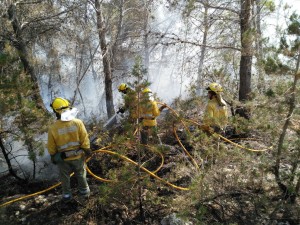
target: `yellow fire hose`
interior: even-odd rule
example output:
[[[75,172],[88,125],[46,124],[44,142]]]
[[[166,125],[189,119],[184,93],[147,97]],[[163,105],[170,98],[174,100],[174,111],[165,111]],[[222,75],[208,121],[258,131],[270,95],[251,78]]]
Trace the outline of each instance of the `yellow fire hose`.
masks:
[[[105,147],[103,148],[95,151],[92,153],[105,153],[113,155],[121,156],[122,155],[115,152],[110,151]],[[116,182],[116,181],[105,179],[100,177],[96,175],[86,166],[86,168],[89,174],[98,180],[105,182]],[[151,173],[157,173],[162,167],[164,163],[164,158],[162,154],[158,151],[155,151],[160,155],[161,159],[161,162],[158,168],[154,171]],[[129,158],[125,156],[124,157],[123,159],[129,162],[131,162]],[[87,163],[91,158],[91,157],[86,160]],[[149,146],[148,146],[148,147],[152,148]],[[107,153],[106,151],[107,149]]]
[[[160,152],[158,152],[162,159],[160,166],[154,171],[152,172],[141,166],[140,167],[143,171],[147,173],[151,176],[174,188],[180,190],[189,190],[188,188],[180,187],[166,181],[161,178],[155,174],[156,172],[160,170],[164,163],[163,156]],[[57,187],[62,183],[60,182],[44,190],[15,199],[12,200],[4,203],[0,205],[0,208],[13,203],[19,201],[44,193],[53,189]],[[140,166],[135,162],[129,158],[125,156],[115,152],[109,150],[105,150],[109,147],[107,146],[98,150],[94,151],[94,153],[106,153],[108,154],[117,156],[122,159],[135,165],[136,166]],[[102,178],[96,175],[86,166],[86,168],[89,174],[94,177],[94,178],[103,182],[115,182],[112,180],[110,180]],[[87,163],[91,158],[91,157],[86,160]],[[75,175],[74,174],[73,172],[70,176],[71,176]]]
[[[174,125],[173,126],[173,131],[177,140],[182,148],[183,148],[184,152],[189,156],[193,163],[196,167],[198,170],[199,168],[199,167],[197,163],[194,159],[189,153],[184,146],[180,140],[176,132],[176,129]],[[201,160],[201,164],[203,162],[202,158]]]
[[[113,146],[105,146],[105,147],[98,150],[94,151],[94,153],[104,153],[117,156],[121,158],[126,161],[131,163],[138,167],[151,176],[159,180],[167,185],[179,190],[183,190],[185,191],[189,190],[189,188],[177,186],[163,179],[155,174],[158,170],[159,171],[162,166],[164,161],[164,156],[160,153],[159,152],[161,159],[162,157],[162,161],[160,165],[156,170],[152,172],[142,166],[139,166],[139,164],[127,157],[118,153],[108,150]],[[44,190],[15,199],[11,200],[0,205],[0,208],[6,206],[15,202],[23,200],[37,195],[42,194],[53,189],[57,187],[62,183],[60,182]],[[258,150],[244,147],[226,138],[219,134],[213,133],[215,134],[219,137],[225,141],[230,143],[238,147],[249,151],[256,152],[261,152],[266,151],[272,149],[270,148],[268,149]],[[173,130],[176,138],[180,145],[184,150],[185,152],[190,158],[195,166],[199,169],[199,166],[183,145],[178,136],[176,132],[175,126],[174,125]],[[94,174],[87,166],[86,168],[89,174],[93,176],[94,178],[103,182],[115,182],[112,180],[110,180],[102,178]],[[187,131],[189,132],[189,128],[188,130],[184,122],[177,113],[176,111],[171,108],[172,107],[167,106],[180,120]],[[199,126],[201,125],[196,122],[196,121],[185,119]],[[92,158],[90,158],[85,162],[87,162]],[[73,172],[70,176],[74,176]],[[159,102],[158,102],[160,104],[164,104]]]
[[[157,104],[164,105],[174,113],[180,120],[184,127],[185,127],[186,131],[190,133],[190,132],[185,123],[181,118],[179,114],[173,109],[164,103],[158,102],[156,103],[159,103]]]
[[[232,141],[217,133],[213,133],[213,134],[215,137],[219,137],[223,140],[236,146],[242,149],[243,149],[254,152],[262,152],[267,151],[272,149],[272,147],[264,149],[256,149],[248,148],[244,146],[238,144]],[[187,120],[189,121],[197,125],[197,126],[201,126],[200,124],[195,121],[191,120]]]
[[[166,181],[158,176],[153,172],[150,171],[144,167],[140,166],[141,169],[145,172],[152,176],[153,177],[174,188],[180,190],[189,190],[189,188],[185,188],[183,187],[177,186],[171,183]],[[115,152],[107,150],[100,150],[102,149],[95,151],[96,153],[99,152],[105,153],[117,156],[137,166],[139,166],[136,162],[125,156]]]
[[[53,189],[57,187],[62,183],[60,182],[46,189],[35,193],[20,197],[21,198],[14,199],[5,203],[1,204],[0,207],[0,208],[13,203],[19,201],[32,197],[37,195],[42,194]],[[69,176],[73,176],[75,174],[73,173]]]

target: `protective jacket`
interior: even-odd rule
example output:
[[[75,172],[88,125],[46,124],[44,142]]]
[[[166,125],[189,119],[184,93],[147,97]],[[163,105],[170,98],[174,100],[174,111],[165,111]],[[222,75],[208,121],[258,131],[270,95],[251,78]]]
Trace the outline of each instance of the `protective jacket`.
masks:
[[[157,126],[157,124],[156,117],[160,115],[160,111],[156,101],[149,100],[145,102],[142,102],[140,105],[140,118],[142,118],[142,125],[145,126],[154,127],[152,126]]]
[[[203,120],[203,124],[210,126],[217,126],[221,128],[223,128],[227,125],[228,121],[228,115],[227,106],[223,99],[221,105],[220,103],[216,97],[212,97],[214,98],[210,99],[207,105],[206,110],[204,114]]]
[[[48,141],[47,146],[49,154],[52,155],[56,154],[58,152],[65,152],[82,149],[83,150],[90,149],[90,144],[87,131],[83,123],[80,119],[74,119],[70,121],[64,121],[58,120],[48,128]],[[83,152],[78,155],[67,158],[64,160],[71,160],[78,159],[82,157],[84,153]]]

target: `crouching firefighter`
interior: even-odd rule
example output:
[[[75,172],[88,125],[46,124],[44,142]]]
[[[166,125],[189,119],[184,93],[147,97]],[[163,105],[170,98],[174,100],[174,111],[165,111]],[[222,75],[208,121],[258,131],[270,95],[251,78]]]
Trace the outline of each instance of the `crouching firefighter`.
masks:
[[[87,132],[85,126],[81,120],[76,118],[78,110],[75,108],[71,108],[68,100],[59,97],[54,99],[50,105],[56,115],[57,119],[48,129],[48,139],[47,148],[51,157],[51,161],[58,166],[62,185],[62,197],[63,201],[68,202],[72,197],[72,193],[70,183],[70,175],[73,171],[77,180],[79,196],[87,199],[91,193],[86,179],[85,158],[91,156],[92,152],[90,149],[90,144]]]

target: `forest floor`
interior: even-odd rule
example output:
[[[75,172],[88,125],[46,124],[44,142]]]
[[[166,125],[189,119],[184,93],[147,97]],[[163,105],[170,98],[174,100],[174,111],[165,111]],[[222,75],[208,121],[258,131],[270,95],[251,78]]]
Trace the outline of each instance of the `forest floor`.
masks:
[[[100,183],[89,176],[89,184],[91,191],[91,195],[88,200],[80,199],[78,195],[75,193],[72,200],[66,203],[61,200],[60,186],[48,192],[30,197],[7,205],[7,206],[0,208],[0,225],[7,225],[25,224],[29,225],[44,224],[50,225],[69,224],[88,224],[92,225],[101,224],[161,224],[159,223],[166,214],[163,213],[163,207],[157,207],[152,209],[148,207],[142,222],[139,214],[139,210],[135,209],[130,213],[124,204],[119,204],[114,200],[110,206],[104,206],[99,202],[99,198],[101,195],[99,187]],[[44,190],[50,187],[55,183],[51,182],[36,182],[29,185],[20,184],[10,177],[1,177],[1,197],[2,201],[7,202],[11,200],[20,198],[39,191]],[[75,179],[72,179],[72,187],[76,187],[76,183]],[[150,210],[152,211],[150,216]]]
[[[245,155],[245,166],[238,159],[235,163],[231,150],[227,148],[225,158],[220,158],[218,163],[206,162],[210,164],[202,175],[204,181],[209,188],[205,192],[214,194],[205,195],[199,184],[193,184],[193,169],[186,169],[192,164],[187,158],[173,136],[167,135],[163,140],[168,151],[164,151],[164,164],[156,174],[164,180],[168,180],[177,187],[183,187],[194,186],[190,194],[172,187],[157,179],[152,178],[144,173],[140,175],[140,171],[135,167],[112,156],[94,156],[88,164],[89,168],[96,174],[101,177],[109,176],[118,179],[118,183],[105,183],[88,174],[88,180],[91,190],[91,197],[87,200],[81,200],[76,193],[76,180],[73,176],[70,183],[75,192],[72,201],[65,203],[61,201],[61,190],[59,186],[41,194],[36,194],[23,200],[17,201],[0,208],[0,225],[35,225],[39,224],[48,225],[136,225],[140,224],[151,225],[194,225],[219,224],[254,225],[258,224],[275,225],[300,225],[300,203],[298,198],[295,204],[290,204],[279,192],[273,177],[265,174],[257,177],[265,176],[269,182],[254,179],[250,177],[254,167],[258,166],[260,162],[260,154],[249,155],[252,165],[248,165]],[[7,175],[2,177],[0,187],[1,204],[45,190],[59,181],[44,181],[25,184]],[[147,157],[143,160],[144,164],[151,172],[160,166],[161,158],[143,152]],[[138,161],[138,153],[133,151],[126,155],[132,160]],[[176,167],[176,171],[182,171],[181,175],[169,173]],[[191,154],[192,150],[188,143],[183,143]]]
[[[5,206],[0,208],[0,225],[12,225],[23,224],[30,225],[43,224],[47,225],[80,224],[87,224],[91,225],[102,224],[108,225],[123,224],[161,224],[162,221],[166,221],[165,224],[169,224],[168,219],[163,219],[167,216],[172,216],[172,210],[164,199],[170,198],[176,195],[176,191],[163,185],[159,182],[154,182],[154,179],[148,180],[149,184],[143,182],[139,183],[138,179],[134,178],[124,182],[127,190],[122,190],[123,184],[111,193],[103,200],[105,193],[100,189],[104,183],[96,179],[88,173],[88,181],[91,191],[91,197],[87,200],[80,199],[76,192],[76,178],[71,177],[71,185],[74,191],[73,198],[70,202],[66,203],[61,200],[61,187],[59,186],[43,193],[37,194],[41,191],[46,190],[60,181],[48,181],[32,182],[25,184],[8,175],[1,177],[0,191],[1,203],[10,203]],[[122,163],[116,159],[109,160],[110,157],[101,157],[95,156],[95,159],[90,160],[89,167],[95,174],[105,177],[105,172],[98,163],[105,163],[105,167],[119,167]],[[166,163],[159,174],[162,178],[164,175],[164,171],[170,171],[170,168],[174,166],[173,159],[179,153],[174,153],[175,149],[173,147],[173,154],[170,150],[170,156],[164,159]],[[159,160],[148,154],[147,162],[150,166],[148,170],[159,165]],[[158,204],[152,204],[150,199],[146,199],[147,192],[154,192],[160,199]],[[137,171],[136,167],[131,165],[129,168],[137,177]],[[129,153],[130,157],[136,161],[138,157],[136,153]],[[181,185],[188,186],[185,180],[177,181],[177,185]],[[138,199],[139,193],[141,193],[142,199]],[[121,189],[121,194],[114,194]],[[21,198],[19,200],[11,203],[8,202]],[[145,179],[145,173],[141,179]],[[133,199],[129,197],[132,193]],[[113,189],[115,185],[109,187]],[[176,217],[174,221],[179,221]]]

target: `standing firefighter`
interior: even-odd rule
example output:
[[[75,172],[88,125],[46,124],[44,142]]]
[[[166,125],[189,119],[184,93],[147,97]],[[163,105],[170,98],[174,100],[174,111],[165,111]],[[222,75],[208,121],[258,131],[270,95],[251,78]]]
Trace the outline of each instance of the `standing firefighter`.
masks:
[[[76,108],[71,109],[70,104],[66,99],[58,97],[54,99],[50,105],[58,120],[48,128],[48,141],[47,145],[48,151],[51,156],[51,161],[59,167],[60,177],[62,184],[62,188],[63,200],[67,202],[72,199],[72,195],[70,183],[70,173],[74,172],[78,183],[78,189],[80,197],[87,199],[91,193],[86,179],[85,158],[91,156],[92,152],[90,149],[90,144],[86,128],[81,120],[75,118],[78,112]]]
[[[142,95],[139,108],[140,108],[140,121],[142,122],[141,135],[141,143],[146,145],[147,143],[148,145],[149,137],[151,134],[153,138],[153,142],[157,144],[161,144],[161,141],[157,133],[157,124],[156,117],[160,115],[160,112],[167,106],[165,105],[164,105],[159,108],[158,107],[157,102],[153,99],[152,95],[152,91],[148,88],[146,88],[142,91]]]
[[[123,113],[128,110],[129,114],[129,122],[134,123],[137,118],[137,93],[126,84],[125,83],[121,83],[118,88],[118,91],[122,93],[124,96],[124,103],[123,107],[119,108],[120,109],[116,112],[124,114]]]
[[[228,122],[228,118],[227,105],[225,101],[223,100],[221,95],[223,91],[223,90],[221,85],[217,83],[212,83],[205,89],[208,90],[208,99],[209,97],[208,103],[206,109],[204,113],[203,122],[203,126],[204,130],[219,132],[223,133],[225,129]]]

